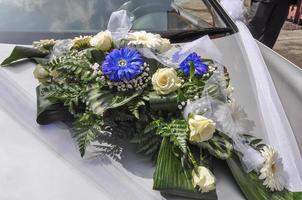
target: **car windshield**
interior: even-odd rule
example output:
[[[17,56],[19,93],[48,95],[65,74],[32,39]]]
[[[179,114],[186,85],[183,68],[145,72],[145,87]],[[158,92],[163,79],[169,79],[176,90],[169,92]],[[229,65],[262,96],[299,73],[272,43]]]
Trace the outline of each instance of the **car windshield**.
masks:
[[[112,12],[123,9],[127,10],[133,24],[132,30],[144,30],[152,32],[165,33],[171,33],[190,32],[200,30],[227,29],[227,26],[209,2],[210,0],[132,0],[129,1],[125,0],[0,0],[0,16],[2,20],[0,20],[0,41],[2,33],[29,33],[35,34],[40,33],[94,33],[107,28],[107,23]]]

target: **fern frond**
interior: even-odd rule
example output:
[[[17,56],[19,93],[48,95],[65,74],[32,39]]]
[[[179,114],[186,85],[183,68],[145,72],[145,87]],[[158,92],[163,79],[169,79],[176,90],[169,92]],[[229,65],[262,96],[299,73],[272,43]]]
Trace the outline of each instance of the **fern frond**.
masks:
[[[90,128],[86,129],[76,130],[77,134],[76,133],[75,138],[77,142],[80,153],[82,157],[85,155],[86,147],[92,143],[90,142],[92,142],[96,139],[96,135],[95,134]]]
[[[170,123],[168,123],[163,126],[159,129],[158,128],[157,134],[163,137],[169,137],[171,142],[183,152],[181,153],[187,154],[187,146],[188,132],[189,130],[187,122],[184,120],[174,120]]]
[[[121,159],[122,149],[120,146],[111,144],[105,142],[103,143],[98,145],[94,145],[94,146],[97,150],[94,153],[96,158],[97,157],[103,157],[108,156],[113,159],[115,160],[119,160]]]
[[[203,142],[200,144],[202,148],[207,149],[210,154],[219,159],[225,160],[226,159],[230,158],[233,152],[233,149],[232,140],[222,133],[216,131],[212,138],[210,140]]]
[[[78,147],[82,157],[85,155],[86,148],[94,141],[96,140],[101,129],[102,121],[95,116],[94,114],[90,113],[84,113],[81,117],[77,118],[75,122],[73,123],[74,137],[78,145]]]
[[[79,52],[72,50],[74,51],[71,51],[67,54],[63,56],[60,56],[52,58],[48,64],[51,68],[53,70],[57,70],[55,71],[61,72],[60,75],[72,80],[79,80],[79,82],[87,83],[88,82],[95,79],[97,75],[93,72],[89,58],[86,56],[85,51],[81,51]]]

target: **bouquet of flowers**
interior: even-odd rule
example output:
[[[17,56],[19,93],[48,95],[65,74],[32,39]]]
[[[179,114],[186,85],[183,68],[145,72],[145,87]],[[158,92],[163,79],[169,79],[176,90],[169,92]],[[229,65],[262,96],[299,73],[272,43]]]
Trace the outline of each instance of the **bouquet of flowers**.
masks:
[[[43,40],[34,42],[33,48],[15,47],[11,55],[1,65],[6,65],[24,58],[30,58],[38,63],[34,71],[35,78],[41,83],[37,88],[38,124],[46,124],[60,120],[71,126],[81,155],[84,156],[87,148],[93,149],[95,154],[105,154],[119,160],[122,152],[118,145],[110,143],[114,138],[131,138],[131,142],[137,145],[138,151],[155,160],[154,189],[165,193],[200,199],[216,199],[215,187],[216,183],[215,176],[212,171],[212,157],[226,161],[233,175],[246,197],[251,200],[260,199],[301,199],[301,194],[288,192],[285,187],[286,179],[281,159],[275,149],[249,134],[253,127],[253,122],[248,119],[242,107],[236,103],[233,97],[227,68],[214,60],[203,58],[197,52],[183,51],[181,46],[170,44],[169,40],[158,35],[141,31],[128,33],[121,38],[115,39],[110,31],[106,30],[94,36],[83,36],[68,40]]]

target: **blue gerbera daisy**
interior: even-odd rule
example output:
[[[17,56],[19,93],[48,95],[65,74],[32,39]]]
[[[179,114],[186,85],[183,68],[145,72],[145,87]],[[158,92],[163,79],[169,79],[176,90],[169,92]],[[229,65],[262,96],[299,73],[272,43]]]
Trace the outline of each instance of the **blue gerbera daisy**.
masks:
[[[200,56],[194,52],[190,54],[186,57],[186,59],[181,62],[179,66],[180,66],[180,68],[186,76],[189,76],[190,72],[190,67],[191,63],[194,64],[195,72],[194,74],[198,76],[202,76],[208,72],[208,66],[205,64],[203,62]]]
[[[118,49],[115,49],[111,52],[105,57],[105,60],[102,65],[102,70],[103,74],[107,76],[111,81],[117,81],[128,80],[128,81],[134,78],[138,75],[142,73],[142,66],[144,65],[144,61],[141,55],[136,49],[126,48],[122,48]]]

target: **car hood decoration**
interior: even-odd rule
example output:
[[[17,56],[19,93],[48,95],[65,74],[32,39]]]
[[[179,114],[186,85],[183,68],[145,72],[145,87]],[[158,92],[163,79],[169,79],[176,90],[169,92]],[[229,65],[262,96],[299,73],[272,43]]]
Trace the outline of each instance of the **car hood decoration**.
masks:
[[[153,178],[153,188],[163,193],[199,199],[216,199],[216,180],[212,160],[214,158],[226,161],[238,184],[248,199],[289,199],[295,195],[301,198],[301,194],[288,191],[287,179],[282,158],[273,146],[267,144],[252,134],[255,124],[235,100],[227,68],[221,64],[221,53],[207,36],[183,45],[173,45],[166,39],[157,34],[148,33],[144,31],[130,33],[131,24],[126,12],[122,10],[112,14],[107,30],[94,35],[59,41],[53,40],[42,40],[34,43],[34,48],[16,47],[8,58],[2,62],[3,66],[24,58],[30,58],[37,62],[34,74],[41,84],[37,87],[38,123],[43,125],[59,121],[63,121],[70,125],[82,157],[84,157],[87,149],[98,155],[107,156],[114,160],[127,159],[127,155],[117,143],[124,140],[137,144],[138,152],[155,160],[155,170]],[[205,58],[200,52],[210,54],[212,58]]]

